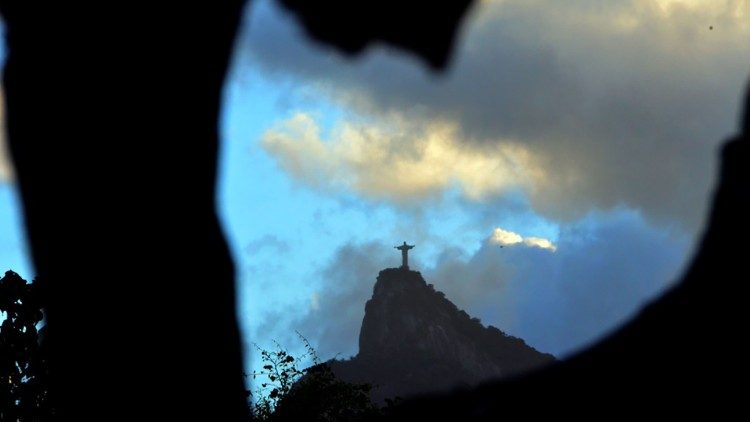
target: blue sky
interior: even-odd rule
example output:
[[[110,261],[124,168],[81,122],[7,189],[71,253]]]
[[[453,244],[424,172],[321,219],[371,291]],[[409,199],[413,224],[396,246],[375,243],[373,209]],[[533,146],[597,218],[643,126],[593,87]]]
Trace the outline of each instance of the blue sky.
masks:
[[[238,270],[239,312],[250,370],[256,365],[251,342],[268,348],[275,339],[295,351],[302,348],[293,331],[304,334],[324,357],[356,355],[358,328],[378,270],[400,264],[400,253],[392,248],[404,240],[414,245],[412,265],[460,308],[548,353],[565,356],[610,331],[677,278],[701,227],[715,168],[715,148],[734,129],[739,93],[747,77],[750,2],[684,0],[601,2],[577,0],[563,9],[555,1],[482,1],[466,22],[452,68],[442,76],[431,75],[416,59],[378,45],[356,60],[346,60],[333,51],[305,40],[298,25],[267,1],[258,1],[246,16],[225,88],[218,204]],[[26,255],[12,176],[0,141],[0,267],[33,277]]]
[[[11,269],[27,279],[33,278],[34,274],[26,249],[25,239],[22,230],[23,218],[19,209],[19,200],[15,188],[10,179],[9,168],[9,161],[6,156],[4,138],[4,134],[0,134],[0,271],[4,272]],[[0,45],[0,64],[5,63],[5,46],[3,41]],[[0,33],[4,34],[4,27],[0,21]],[[0,113],[4,113],[4,105],[0,105]]]

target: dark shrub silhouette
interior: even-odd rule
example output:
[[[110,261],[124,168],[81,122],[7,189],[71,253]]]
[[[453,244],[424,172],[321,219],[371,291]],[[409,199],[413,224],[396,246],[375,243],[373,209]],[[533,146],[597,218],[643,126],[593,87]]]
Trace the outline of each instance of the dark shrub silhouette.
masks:
[[[48,401],[46,351],[43,340],[44,328],[36,329],[43,319],[41,285],[37,282],[29,283],[12,271],[7,271],[0,281],[0,309],[3,320],[0,326],[0,421],[34,421],[49,418],[53,413]]]
[[[328,364],[320,362],[315,351],[306,339],[300,336],[307,350],[305,354],[296,358],[277,343],[277,349],[270,351],[257,347],[264,365],[262,370],[253,374],[253,379],[263,381],[257,389],[255,394],[256,402],[250,405],[254,419],[261,421],[349,421],[364,420],[379,415],[379,410],[370,400],[370,385],[344,382],[336,378]],[[313,366],[303,369],[299,369],[300,360],[310,357],[313,361]]]

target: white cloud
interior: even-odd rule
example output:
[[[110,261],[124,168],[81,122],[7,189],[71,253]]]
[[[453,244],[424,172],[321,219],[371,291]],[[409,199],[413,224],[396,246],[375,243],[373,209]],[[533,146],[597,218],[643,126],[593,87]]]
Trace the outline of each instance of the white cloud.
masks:
[[[490,238],[490,242],[501,246],[514,245],[523,242],[523,238],[518,234],[514,232],[504,230],[500,228],[496,228]]]
[[[557,247],[550,240],[542,238],[536,237],[529,237],[524,239],[524,243],[529,246],[543,249],[547,249],[553,251],[553,252],[557,250]]]
[[[734,0],[655,0],[654,2],[659,6],[664,13],[668,14],[679,13],[685,10],[706,14],[711,16],[715,16],[725,14],[739,18],[745,17],[748,12],[748,3],[742,0],[738,1]],[[639,0],[640,3],[645,3],[647,0]]]
[[[405,203],[442,196],[448,190],[456,188],[468,199],[478,201],[520,187],[532,188],[546,177],[540,163],[528,150],[514,142],[505,141],[490,145],[478,145],[464,144],[457,139],[458,134],[453,126],[439,122],[409,122],[399,115],[391,115],[373,123],[343,122],[335,126],[328,139],[323,139],[320,127],[310,114],[298,113],[293,117],[278,124],[263,135],[261,144],[291,176],[311,187],[327,190],[342,190],[353,191],[365,197],[378,200],[382,199]]]
[[[624,206],[640,209],[653,221],[676,223],[696,233],[705,213],[718,144],[735,130],[740,93],[746,83],[750,58],[750,0],[632,0],[610,1],[505,0],[481,2],[466,22],[452,68],[440,78],[428,77],[423,69],[399,55],[384,54],[378,47],[358,61],[347,61],[327,50],[308,47],[292,24],[271,18],[272,12],[258,13],[245,40],[252,66],[259,66],[273,77],[293,75],[302,88],[314,88],[328,100],[376,120],[397,112],[412,124],[430,126],[435,120],[460,132],[453,137],[461,148],[466,144],[490,146],[506,143],[508,139],[547,170],[544,179],[535,181],[528,195],[535,210],[554,220],[574,221],[593,208],[603,209]],[[485,184],[465,182],[464,194],[479,197],[494,190],[482,188],[472,191],[468,187]]]
[[[538,237],[523,237],[517,233],[499,228],[495,228],[489,239],[489,243],[501,246],[509,246],[523,244],[529,247],[534,247],[542,249],[546,249],[555,252],[558,248],[550,240]]]

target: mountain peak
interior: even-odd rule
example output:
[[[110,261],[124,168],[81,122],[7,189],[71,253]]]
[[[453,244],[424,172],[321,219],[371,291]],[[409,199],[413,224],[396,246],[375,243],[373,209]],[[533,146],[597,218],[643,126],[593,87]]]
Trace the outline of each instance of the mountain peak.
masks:
[[[373,399],[380,401],[386,398],[449,390],[453,388],[473,386],[486,380],[509,376],[553,362],[555,357],[537,351],[520,339],[508,335],[494,327],[484,327],[479,320],[459,309],[439,291],[425,281],[420,273],[403,267],[385,269],[380,272],[374,285],[372,298],[367,302],[359,339],[359,354],[351,360],[332,362],[332,368],[339,378],[353,382],[366,382],[374,385]]]

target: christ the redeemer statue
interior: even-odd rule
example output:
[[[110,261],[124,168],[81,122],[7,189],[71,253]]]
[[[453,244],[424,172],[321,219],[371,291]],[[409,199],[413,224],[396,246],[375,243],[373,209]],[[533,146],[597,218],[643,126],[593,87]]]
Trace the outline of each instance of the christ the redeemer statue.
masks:
[[[403,245],[397,246],[393,248],[400,250],[401,250],[402,254],[402,264],[401,268],[404,269],[408,270],[409,269],[408,262],[408,250],[412,249],[416,245],[409,245],[404,241]]]

